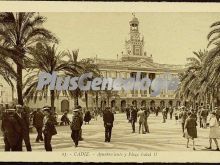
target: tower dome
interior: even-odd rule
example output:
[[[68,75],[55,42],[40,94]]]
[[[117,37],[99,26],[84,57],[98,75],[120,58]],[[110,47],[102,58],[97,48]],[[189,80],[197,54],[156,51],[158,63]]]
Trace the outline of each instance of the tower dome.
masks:
[[[134,16],[130,22],[130,24],[139,24],[139,22],[138,18],[135,17],[135,14]]]

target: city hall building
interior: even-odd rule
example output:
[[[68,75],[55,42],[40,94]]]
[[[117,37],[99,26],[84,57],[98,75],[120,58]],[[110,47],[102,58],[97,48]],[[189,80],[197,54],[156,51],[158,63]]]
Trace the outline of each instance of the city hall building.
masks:
[[[141,78],[148,77],[152,82],[159,77],[168,80],[174,77],[178,78],[178,73],[183,71],[184,67],[179,65],[171,65],[155,63],[152,56],[147,54],[144,49],[144,39],[139,32],[139,20],[134,15],[132,19],[129,23],[130,28],[129,39],[125,41],[125,50],[122,54],[120,58],[114,60],[110,59],[101,59],[96,57],[94,61],[97,65],[103,77],[115,79],[116,78],[135,78],[138,72],[141,74]],[[97,107],[96,105],[103,108],[107,106],[114,107],[116,110],[121,111],[128,105],[133,105],[138,107],[143,106],[155,107],[160,106],[167,106],[171,105],[175,106],[180,104],[180,100],[176,99],[174,94],[175,90],[169,90],[168,86],[162,89],[158,95],[154,96],[151,95],[151,88],[144,91],[140,90],[136,90],[126,91],[122,90],[117,92],[111,91],[105,92],[103,91],[99,92],[98,97],[92,92],[88,92],[88,104],[89,108]],[[74,107],[74,99],[63,96],[60,96],[55,102],[56,111],[59,113],[63,112]],[[50,96],[46,99],[38,100],[35,104],[32,100],[27,104],[32,108],[41,108],[46,105],[50,105]],[[83,107],[86,107],[86,100],[84,94],[79,100],[79,104]],[[170,73],[168,75],[164,73]]]
[[[154,63],[152,55],[149,56],[144,50],[144,37],[141,37],[139,30],[139,20],[134,16],[132,20],[129,22],[130,28],[129,39],[125,41],[125,53],[122,53],[122,58],[115,60],[101,59],[97,58],[96,63],[101,72],[104,77],[119,78],[117,77],[126,78],[135,77],[139,71],[141,74],[141,78],[148,77],[153,82],[157,77],[169,80],[173,78],[178,78],[178,73],[183,71],[184,67],[180,65],[170,65]],[[143,106],[155,107],[160,106],[170,106],[168,105],[178,106],[181,100],[175,99],[175,90],[169,90],[168,86],[163,89],[160,92],[157,96],[151,96],[151,88],[145,91],[140,90],[124,91],[122,90],[115,94],[111,94],[110,100],[106,100],[106,97],[100,98],[100,106],[107,106],[116,107],[122,109],[128,105],[134,105],[138,107]]]

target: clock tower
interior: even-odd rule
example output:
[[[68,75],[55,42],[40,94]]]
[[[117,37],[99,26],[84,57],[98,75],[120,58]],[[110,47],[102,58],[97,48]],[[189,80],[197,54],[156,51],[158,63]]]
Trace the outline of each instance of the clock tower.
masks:
[[[144,52],[144,37],[141,37],[141,35],[139,31],[139,22],[138,18],[136,18],[134,14],[132,14],[133,16],[132,20],[129,23],[130,27],[129,40],[126,40],[125,43],[125,51],[126,53],[122,55],[122,60],[133,60],[144,59],[148,58],[146,52]]]

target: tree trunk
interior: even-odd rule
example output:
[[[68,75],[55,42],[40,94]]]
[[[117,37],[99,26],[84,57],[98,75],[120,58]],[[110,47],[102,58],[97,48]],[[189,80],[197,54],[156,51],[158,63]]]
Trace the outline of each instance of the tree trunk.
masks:
[[[52,113],[55,113],[55,109],[54,105],[55,101],[55,94],[54,90],[50,90],[51,106],[51,109]]]
[[[14,100],[14,86],[11,86],[12,98],[12,103]]]
[[[18,75],[16,84],[17,92],[18,104],[22,105],[23,107],[23,103],[22,88],[22,78],[23,80],[22,75],[23,77],[22,72],[22,66],[19,64],[17,64],[17,77]]]
[[[88,94],[86,90],[85,92],[85,96],[86,106],[87,111],[88,109]]]
[[[96,92],[96,108],[98,111],[98,92]]]
[[[109,107],[110,101],[109,95],[107,98],[108,107]]]
[[[79,95],[78,97],[78,92],[76,91],[74,98],[74,105],[75,107],[79,105],[78,99]]]
[[[216,100],[217,98],[216,102],[217,100],[217,105],[215,106],[220,106],[220,99],[219,88],[217,88],[217,93]]]

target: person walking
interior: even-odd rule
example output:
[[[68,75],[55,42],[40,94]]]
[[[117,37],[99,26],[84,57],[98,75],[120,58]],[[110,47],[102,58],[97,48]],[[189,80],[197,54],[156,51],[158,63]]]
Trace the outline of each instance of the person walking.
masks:
[[[148,123],[148,118],[150,114],[150,112],[148,108],[144,107],[143,106],[144,112],[144,116],[145,120],[144,121],[145,133],[150,133]]]
[[[171,105],[169,108],[170,120],[172,120],[173,111],[173,107]]]
[[[135,124],[137,121],[137,111],[132,105],[131,107],[130,118],[132,129],[132,133],[135,133]]]
[[[210,146],[206,149],[212,149],[212,140],[215,142],[216,146],[216,151],[219,151],[219,148],[217,138],[219,138],[220,137],[219,126],[216,116],[216,112],[212,111],[214,112],[211,112],[211,114],[209,122],[210,129],[209,134],[209,142]]]
[[[30,117],[28,113],[29,112],[25,112],[23,107],[21,106],[23,105],[16,105],[16,114],[15,116],[22,127],[22,137],[20,144],[19,142],[21,149],[22,147],[22,141],[24,140],[27,152],[28,151],[32,151],[31,145],[30,142],[29,129],[30,121]]]
[[[183,134],[184,132],[184,130],[185,122],[187,118],[187,111],[186,107],[182,106],[181,109],[181,111],[179,116],[181,120],[182,130]]]
[[[70,126],[71,130],[72,130],[71,137],[74,143],[75,143],[75,147],[78,147],[78,145],[80,137],[80,131],[83,123],[83,119],[82,116],[81,116],[79,111],[81,110],[79,109],[74,109],[73,112],[72,122]]]
[[[2,115],[2,122],[1,129],[3,133],[3,137],[5,145],[5,151],[22,151],[22,127],[15,116],[16,112],[15,113],[15,109],[6,109],[6,110]]]
[[[44,135],[44,146],[46,151],[52,151],[52,147],[51,143],[52,137],[53,136],[57,134],[57,131],[55,127],[56,123],[56,120],[51,111],[50,107],[44,107],[43,110],[45,116],[44,119],[43,133]]]
[[[68,117],[68,110],[66,110],[62,116],[61,118],[61,122],[60,125],[70,125],[70,121]]]
[[[75,109],[79,109],[79,113],[81,118],[83,119],[83,111],[81,106],[79,105],[75,107]],[[79,141],[83,141],[82,133],[82,129],[80,129],[79,134]]]
[[[141,111],[138,111],[137,116],[138,118],[139,116],[139,135],[141,131],[143,135],[145,133],[144,128],[145,124],[144,126],[145,122],[145,115],[143,107],[139,110]]]
[[[33,125],[36,129],[37,131],[37,135],[36,140],[35,142],[37,143],[41,141],[43,141],[42,131],[43,125],[44,114],[43,113],[39,107],[37,110],[33,115]]]
[[[163,121],[164,124],[166,122],[166,118],[167,114],[166,107],[164,107],[162,111]]]
[[[202,124],[203,128],[207,128],[207,120],[208,114],[208,112],[209,114],[208,109],[204,108],[206,107],[204,105],[203,108],[201,112]]]
[[[91,114],[89,110],[88,109],[85,113],[84,120],[86,126],[86,123],[88,123],[88,125],[92,117]]]
[[[179,112],[177,108],[174,108],[174,113],[176,124],[178,123],[179,116]]]
[[[130,107],[128,105],[125,110],[126,112],[126,116],[129,123],[130,121]]]
[[[187,142],[186,147],[189,148],[189,139],[192,139],[193,143],[193,150],[195,150],[195,143],[194,139],[197,138],[197,127],[196,129],[197,124],[196,120],[194,116],[190,111],[188,114],[188,118],[186,120],[184,128],[185,128],[184,131],[184,136],[187,140]]]
[[[113,125],[114,119],[114,114],[112,113],[110,108],[108,107],[107,107],[103,115],[103,118],[105,130],[105,142],[109,142],[111,141],[111,137]]]
[[[158,116],[158,114],[160,110],[160,106],[158,106],[155,111],[156,116]]]

